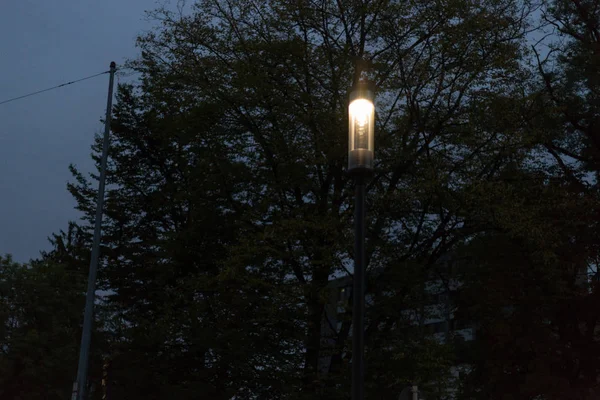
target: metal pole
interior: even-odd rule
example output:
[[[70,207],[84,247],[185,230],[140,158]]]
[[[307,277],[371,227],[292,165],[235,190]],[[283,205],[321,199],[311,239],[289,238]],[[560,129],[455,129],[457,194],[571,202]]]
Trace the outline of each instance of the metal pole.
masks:
[[[95,297],[97,269],[98,265],[103,211],[106,171],[108,154],[109,142],[110,125],[112,113],[112,104],[114,77],[116,66],[115,62],[111,62],[110,67],[110,74],[105,124],[101,162],[99,183],[94,233],[92,251],[89,272],[84,317],[83,331],[80,348],[77,376],[73,386],[72,400],[84,400],[86,396],[86,387],[90,345]]]
[[[357,176],[355,186],[355,260],[353,282],[353,319],[352,324],[353,328],[352,339],[353,350],[352,351],[352,400],[364,400],[364,322],[365,306],[364,302],[365,286],[365,254],[364,250],[365,238],[365,180],[363,176]]]

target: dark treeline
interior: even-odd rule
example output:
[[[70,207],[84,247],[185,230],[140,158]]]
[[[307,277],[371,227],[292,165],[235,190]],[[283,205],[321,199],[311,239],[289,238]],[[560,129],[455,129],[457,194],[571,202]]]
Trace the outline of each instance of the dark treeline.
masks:
[[[592,0],[268,0],[200,0],[178,13],[160,9],[150,13],[161,24],[138,39],[140,56],[128,65],[142,75],[136,83],[119,85],[113,117],[99,284],[105,292],[97,308],[90,369],[91,398],[96,399],[348,399],[350,391],[351,303],[326,342],[324,310],[331,293],[330,278],[350,274],[353,255],[353,180],[347,176],[347,95],[359,59],[377,88],[376,171],[368,186],[366,366],[367,399],[396,399],[406,385],[417,383],[424,398],[474,400],[586,400],[600,397],[600,290],[596,278],[600,241],[600,2]],[[71,167],[74,179],[68,186],[84,218],[52,237],[53,249],[25,266],[0,257],[0,399],[68,399],[76,371],[98,178]],[[450,332],[444,341],[437,340],[422,325],[413,323],[406,310],[425,310],[428,283],[433,279],[451,288],[453,323],[473,327],[476,339],[467,343]],[[458,377],[450,372],[459,361],[469,367]],[[98,166],[101,143],[99,137],[92,148]]]

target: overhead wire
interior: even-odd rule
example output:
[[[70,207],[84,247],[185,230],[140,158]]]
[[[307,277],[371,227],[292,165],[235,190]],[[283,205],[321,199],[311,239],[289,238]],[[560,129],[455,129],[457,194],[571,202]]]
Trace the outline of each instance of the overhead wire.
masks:
[[[1,101],[0,104],[1,105],[21,99],[39,94],[56,89],[76,83],[97,77],[111,72],[109,71],[105,71],[100,73],[79,79],[68,82],[49,88],[37,91],[31,93]]]

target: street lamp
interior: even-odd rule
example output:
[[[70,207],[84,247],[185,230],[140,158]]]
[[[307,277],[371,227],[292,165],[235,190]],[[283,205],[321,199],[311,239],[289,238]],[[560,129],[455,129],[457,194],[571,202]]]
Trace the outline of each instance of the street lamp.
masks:
[[[374,93],[373,87],[367,82],[360,82],[353,87],[350,94],[348,113],[349,117],[349,141],[348,168],[349,172],[355,176],[360,175],[366,175],[373,170],[374,148]]]
[[[349,120],[348,141],[348,172],[355,178],[355,258],[353,282],[353,294],[352,373],[352,400],[364,400],[364,322],[365,306],[364,302],[365,286],[365,265],[366,261],[364,248],[365,240],[365,181],[373,171],[374,149],[374,119],[375,115],[374,98],[374,89],[371,83],[360,81],[355,84],[350,93],[348,112]]]

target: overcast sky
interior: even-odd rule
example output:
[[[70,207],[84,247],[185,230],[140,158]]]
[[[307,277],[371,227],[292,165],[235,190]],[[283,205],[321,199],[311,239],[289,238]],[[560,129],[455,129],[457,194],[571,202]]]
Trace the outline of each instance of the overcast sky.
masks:
[[[74,209],[75,202],[65,188],[71,177],[67,166],[72,162],[85,171],[91,171],[90,147],[95,133],[104,131],[100,121],[105,112],[108,83],[108,74],[96,78],[24,99],[0,105],[0,254],[11,253],[17,261],[26,261],[39,255],[39,251],[49,249],[47,238],[52,233],[66,228],[69,220],[77,220],[80,216]],[[144,11],[155,8],[157,3],[152,0],[1,0],[0,8],[0,101],[108,70],[110,62],[114,60],[118,64],[136,56],[135,39],[138,34],[151,28]]]

